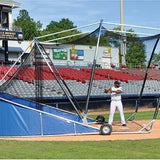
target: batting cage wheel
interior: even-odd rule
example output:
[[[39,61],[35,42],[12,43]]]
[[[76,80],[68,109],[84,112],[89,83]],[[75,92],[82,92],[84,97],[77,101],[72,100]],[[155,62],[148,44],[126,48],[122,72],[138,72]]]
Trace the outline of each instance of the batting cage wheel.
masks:
[[[100,134],[103,135],[110,135],[112,131],[112,126],[106,123],[104,124],[100,127]]]
[[[96,122],[99,124],[103,124],[105,121],[105,120],[104,116],[100,115],[99,114],[96,118]]]

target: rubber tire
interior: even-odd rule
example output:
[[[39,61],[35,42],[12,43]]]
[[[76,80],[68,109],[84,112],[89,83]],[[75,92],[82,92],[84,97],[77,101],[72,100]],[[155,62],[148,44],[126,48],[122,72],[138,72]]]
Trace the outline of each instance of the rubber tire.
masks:
[[[100,128],[100,134],[103,135],[110,135],[112,131],[112,126],[107,123],[103,124]]]

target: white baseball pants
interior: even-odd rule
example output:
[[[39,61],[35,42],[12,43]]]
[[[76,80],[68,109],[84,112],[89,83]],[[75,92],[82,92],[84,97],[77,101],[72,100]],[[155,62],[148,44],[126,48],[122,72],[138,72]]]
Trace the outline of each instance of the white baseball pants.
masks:
[[[123,111],[123,106],[121,100],[117,101],[111,101],[110,108],[110,112],[108,124],[112,125],[113,120],[115,111],[116,109],[117,108],[119,112],[121,118],[121,122],[122,124],[126,124]]]

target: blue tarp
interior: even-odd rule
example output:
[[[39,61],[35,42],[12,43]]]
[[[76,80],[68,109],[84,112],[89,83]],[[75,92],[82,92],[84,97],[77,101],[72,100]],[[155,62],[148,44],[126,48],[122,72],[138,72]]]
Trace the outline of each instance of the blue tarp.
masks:
[[[40,110],[46,112],[57,115],[60,115],[62,117],[67,118],[71,120],[77,121],[78,122],[82,122],[82,121],[78,115],[74,114],[73,114],[70,112],[69,112],[62,110],[52,107],[45,105],[41,105],[40,109],[38,108],[37,107],[36,103],[32,101],[30,101],[23,99],[10,95],[4,94],[0,94],[0,97],[22,105],[31,107],[31,108]],[[88,119],[88,123],[93,122],[93,120]]]
[[[0,110],[1,108],[0,117],[0,136],[21,136],[42,135],[52,135],[67,134],[84,133],[88,133],[99,132],[99,130],[95,128],[88,126],[84,126],[81,122],[81,120],[78,115],[67,112],[50,107],[43,105],[40,110],[36,110],[36,103],[5,94],[0,94]],[[87,120],[90,121],[91,123],[91,120]]]

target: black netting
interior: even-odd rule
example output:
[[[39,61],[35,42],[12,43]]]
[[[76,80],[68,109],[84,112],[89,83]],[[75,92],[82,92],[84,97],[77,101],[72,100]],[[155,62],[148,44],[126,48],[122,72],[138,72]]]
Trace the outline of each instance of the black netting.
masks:
[[[68,62],[65,56],[62,59],[63,65],[57,64],[55,59],[48,56],[49,49],[63,49],[69,52],[73,51],[73,55],[76,49],[72,47],[80,45],[95,47],[96,48],[99,31],[99,28],[82,38],[66,43],[39,43],[35,44],[30,54],[28,54],[23,60],[20,66],[15,66],[11,69],[11,65],[8,69],[7,66],[1,67],[1,74],[4,69],[3,75],[6,75],[0,87],[1,93],[4,93],[27,99],[32,99],[39,102],[37,108],[41,108],[40,102],[50,102],[55,104],[56,99],[61,99],[61,102],[70,97],[70,102],[65,105],[70,108],[71,102],[81,111],[85,109],[85,103],[88,92],[93,63],[88,64],[82,68],[74,58]],[[156,70],[151,65],[153,53],[159,53],[158,41],[160,35],[157,35],[145,37],[139,37],[134,34],[123,34],[123,36],[119,33],[109,31],[102,27],[99,45],[108,48],[119,48],[119,61],[118,65],[113,63],[109,65],[110,69],[104,68],[95,68],[91,93],[92,102],[94,99],[98,100],[98,98],[110,100],[110,94],[105,94],[104,89],[114,85],[115,79],[120,81],[124,91],[122,95],[124,98],[125,111],[126,111],[125,115],[126,119],[134,114],[137,109],[143,106],[146,110],[147,114],[146,119],[153,119],[154,114],[151,110],[156,106],[159,93],[158,87],[160,84],[158,79],[152,77],[160,71]],[[122,52],[121,47],[120,49],[122,41],[124,46],[125,60],[124,65],[121,61]],[[152,98],[157,97],[153,100],[153,104],[147,105],[147,100]],[[89,60],[93,62],[97,60],[90,56]],[[144,117],[137,115],[138,119],[145,119]],[[116,115],[116,120],[119,121],[120,117]],[[119,66],[117,68],[111,67],[111,65]],[[96,54],[94,49],[92,55]],[[7,74],[6,74],[9,69],[12,70]],[[72,66],[68,65],[72,61]],[[132,102],[136,96],[136,101]],[[82,99],[83,103],[79,103]],[[88,54],[86,50],[86,56]],[[77,105],[77,99],[79,100]],[[138,112],[137,114],[142,114]],[[89,108],[90,110],[90,103]]]

